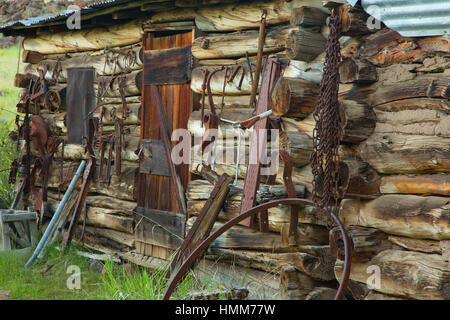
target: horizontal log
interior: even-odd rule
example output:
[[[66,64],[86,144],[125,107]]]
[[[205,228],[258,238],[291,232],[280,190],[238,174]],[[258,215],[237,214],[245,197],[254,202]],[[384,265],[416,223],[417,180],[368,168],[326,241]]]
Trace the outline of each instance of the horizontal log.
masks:
[[[391,242],[388,239],[388,235],[374,228],[369,228],[357,226],[347,226],[346,229],[348,235],[351,241],[352,257],[352,261],[369,260],[378,253],[386,249],[390,249],[393,247]],[[345,260],[345,250],[343,244],[344,243],[341,232],[338,227],[334,227],[330,232],[329,238],[330,248],[333,256],[341,260]]]
[[[388,28],[384,28],[374,33],[355,40],[349,43],[343,49],[342,53],[343,57],[351,57],[368,61],[377,66],[385,66],[397,63],[412,62],[422,62],[425,57],[447,54],[450,52],[450,42],[446,36],[434,37],[425,37],[411,38],[403,37],[397,32]]]
[[[284,300],[305,300],[312,291],[316,288],[324,285],[324,283],[314,280],[298,270],[295,266],[286,266],[281,269],[280,275],[280,297]]]
[[[127,104],[140,104],[142,103],[142,99],[141,95],[136,95],[138,96],[131,96],[125,97],[125,100]],[[121,97],[104,97],[103,102],[105,104],[117,104],[121,105],[122,104],[122,100]]]
[[[106,53],[100,54],[92,54],[86,53],[60,61],[61,72],[59,73],[58,82],[67,82],[67,69],[73,67],[84,65],[91,66],[95,69],[97,75],[115,75],[126,72],[142,69],[143,63],[141,59],[142,55],[142,47],[137,47],[129,49],[109,49]],[[34,70],[33,74],[38,76],[37,68],[45,69],[49,70],[45,74],[45,79],[52,80],[53,76],[54,76],[53,71],[58,62],[57,60],[52,60],[46,59],[39,62],[33,69]]]
[[[445,197],[422,197],[411,195],[384,195],[374,200],[366,201],[351,200],[347,199],[342,201],[339,216],[345,225],[355,225],[376,228],[389,234],[403,236],[411,238],[420,239],[450,240],[450,222],[449,199]]]
[[[358,148],[362,158],[380,173],[389,174],[412,174],[429,173],[450,172],[450,151],[448,147],[450,144],[450,138],[446,137],[392,133],[374,133],[366,140],[362,142]]]
[[[89,244],[96,245],[97,243],[107,250],[118,249],[125,252],[133,249],[135,242],[134,235],[109,229],[99,228],[98,227],[86,226],[85,229],[85,241]],[[83,225],[78,225],[75,234],[79,235]]]
[[[423,98],[418,101],[415,99],[408,99],[402,103],[405,105],[409,102],[408,108],[391,111],[392,106],[389,106],[395,103],[389,103],[378,106],[374,110],[377,116],[377,125],[374,133],[384,133],[388,134],[397,133],[413,135],[419,135],[443,137],[450,137],[450,113],[444,110],[432,109],[417,106],[416,104],[422,102],[426,103]]]
[[[134,234],[134,217],[119,215],[117,210],[113,210],[109,209],[87,206],[87,214],[86,225],[118,231],[127,233]],[[81,214],[79,222],[84,223],[84,214]]]
[[[117,119],[122,119],[123,109],[121,104],[109,104],[103,106],[103,118],[104,132],[110,132],[114,129],[110,128],[106,128],[104,127],[114,125]],[[49,125],[52,131],[61,135],[67,133],[67,127],[65,121],[66,112],[60,112],[58,113],[42,113],[41,115],[46,121]],[[128,113],[126,118],[124,121],[124,125],[140,125],[141,109],[141,103],[135,103],[133,104],[127,104],[127,109]],[[100,118],[100,109],[102,108],[97,108],[93,114],[96,117]]]
[[[414,251],[426,253],[432,253],[443,254],[443,246],[440,245],[445,241],[427,240],[415,239],[397,236],[389,235],[388,240],[393,243],[410,251]]]
[[[135,202],[121,200],[113,197],[103,196],[87,196],[86,203],[91,206],[109,209],[116,210],[121,214],[129,215],[133,215],[135,208],[137,207],[137,203]]]
[[[450,174],[434,174],[432,175],[417,175],[413,176],[407,175],[403,175],[383,176],[381,179],[380,188],[380,192],[384,194],[414,194],[437,195],[441,195],[446,196],[450,195]]]
[[[400,79],[394,83],[390,81],[379,81],[371,85],[360,87],[356,85],[352,86],[342,86],[339,94],[341,99],[358,101],[367,103],[374,107],[383,104],[399,100],[418,98],[439,98],[450,99],[450,80],[439,75],[424,74],[426,75],[416,75],[412,74],[406,79]],[[381,70],[378,76],[382,77]]]
[[[132,96],[141,95],[142,89],[142,77],[143,75],[142,70],[137,70],[130,73],[127,73],[123,75],[125,77],[124,96]],[[120,97],[120,93],[119,88],[120,77],[104,76],[98,76],[96,85],[94,83],[94,89],[98,92],[98,87],[100,83],[104,83],[106,87],[106,97]],[[103,92],[104,88],[100,90]]]
[[[148,21],[150,23],[158,23],[172,21],[183,21],[195,19],[195,23],[196,27],[203,31],[231,31],[247,29],[257,29],[259,26],[263,10],[267,11],[266,24],[273,25],[289,22],[292,8],[303,6],[317,7],[325,12],[329,12],[317,1],[309,0],[295,0],[286,2],[282,0],[263,1],[259,0],[246,3],[239,2],[235,4],[222,4],[222,0],[219,4],[212,6],[200,6],[197,8],[179,8],[154,14]],[[238,16],[235,12],[239,12]]]
[[[98,172],[94,174],[94,178],[91,183],[89,191],[91,194],[96,193],[122,200],[135,201],[135,196],[137,183],[138,167],[136,166],[122,166],[122,173],[120,177],[116,176],[113,169],[110,184],[98,182]],[[49,188],[57,190],[62,181],[63,183],[63,190],[66,190],[79,164],[78,162],[64,162],[63,171],[63,181],[60,178],[60,164],[54,161],[49,171],[48,184]],[[37,179],[36,185],[42,185],[41,180]]]
[[[258,31],[244,31],[240,32],[223,34],[211,34],[206,36],[202,36],[195,39],[192,46],[192,53],[195,58],[200,59],[216,59],[236,57],[242,57],[246,55],[246,52],[251,55],[255,55],[257,53],[258,43]],[[287,37],[292,27],[288,26],[275,26],[277,27],[268,28],[265,40],[263,51],[266,54],[279,52],[284,50]]]
[[[335,259],[330,252],[329,246],[304,246],[309,249],[309,253],[303,252],[281,253],[258,252],[245,250],[235,250],[214,248],[210,248],[208,252],[223,256],[231,260],[244,267],[249,267],[273,273],[278,273],[285,267],[293,266],[298,270],[315,280],[326,281],[330,281],[335,280],[333,270]]]
[[[352,143],[359,143],[370,137],[374,130],[376,125],[376,115],[371,107],[367,104],[349,100],[342,100],[340,102],[343,132],[342,141]],[[299,120],[283,117],[283,121],[289,125],[288,130],[300,130],[312,137],[315,125],[315,121],[312,113],[302,120]],[[298,111],[303,109],[301,105],[292,104],[291,106],[287,108],[291,114],[302,113],[306,113],[306,110]]]
[[[324,64],[322,60],[323,55],[319,55],[314,61],[310,62],[301,61],[297,60],[290,60],[289,64],[284,71],[283,77],[288,78],[300,78],[311,82],[315,84],[320,85],[323,73],[323,66]]]
[[[282,237],[278,233],[268,232],[264,233],[251,229],[240,226],[236,226],[223,234],[213,242],[210,246],[211,249],[225,249],[254,250],[260,252],[292,252],[297,250],[296,246],[291,246],[282,242]],[[298,245],[320,245],[328,242],[328,235],[325,229],[326,236],[322,231],[322,238],[313,234],[312,230],[310,230],[309,236],[304,233],[300,235],[302,241],[298,241]],[[197,217],[192,217],[187,222],[187,231],[191,228]],[[220,222],[216,222],[212,230],[216,230],[224,224]]]
[[[233,95],[249,95],[252,90],[252,86],[250,78],[250,73],[246,64],[242,63],[232,67],[233,74],[237,67],[242,67],[237,73],[232,82],[226,82],[225,91],[224,91],[226,96]],[[202,66],[202,67],[193,68],[191,76],[191,90],[202,95],[203,75],[203,70],[207,70],[211,72],[221,67],[218,66]],[[211,78],[210,85],[212,94],[221,96],[223,91],[224,79],[226,69],[216,72]],[[242,77],[242,73],[244,73],[243,79]],[[220,106],[219,102],[216,106]]]
[[[33,37],[27,37],[23,43],[24,50],[36,51],[42,54],[49,54],[88,51],[104,49],[106,47],[113,47],[129,45],[139,42],[142,31],[142,20],[138,19],[124,24],[117,24],[106,27],[102,27],[91,29],[84,29],[77,31],[55,33],[51,32],[45,32]]]
[[[109,214],[121,216],[133,216],[135,209],[137,206],[136,202],[121,200],[117,198],[107,196],[97,195],[88,195],[86,198],[86,204],[91,207],[100,208],[104,209]],[[51,211],[52,215],[55,212],[63,195],[51,190],[48,190],[48,198],[52,200]]]
[[[373,276],[373,272],[367,272],[368,268],[373,265],[380,267],[380,287],[374,290],[385,294],[416,299],[435,300],[445,300],[450,298],[450,271],[448,267],[448,262],[441,255],[397,250],[384,250],[367,262],[358,262],[352,263],[350,278],[361,283],[372,283],[369,277]],[[343,265],[342,261],[337,261],[335,268],[336,278],[340,279],[342,274]]]
[[[186,191],[186,196],[188,200],[207,200],[214,187],[211,183],[205,180],[193,180],[189,182],[188,187]],[[262,203],[281,198],[286,197],[287,193],[284,186],[280,185],[269,185],[261,184],[257,192],[256,199],[257,203]],[[294,186],[296,193],[298,197],[304,197],[306,192],[306,187],[302,184],[296,184]],[[230,196],[238,201],[242,196],[242,186],[238,187],[240,188],[231,189]]]

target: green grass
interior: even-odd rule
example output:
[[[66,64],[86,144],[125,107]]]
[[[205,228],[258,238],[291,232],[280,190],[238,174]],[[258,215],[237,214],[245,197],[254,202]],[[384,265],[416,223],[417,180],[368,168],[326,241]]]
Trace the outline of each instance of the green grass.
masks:
[[[18,102],[18,95],[21,89],[13,87],[14,77],[17,71],[17,64],[19,49],[18,45],[3,49],[0,49],[0,208],[9,207],[14,195],[13,188],[8,182],[9,172],[4,170],[10,168],[11,162],[19,155],[9,137],[10,130],[14,129],[14,121],[16,114],[16,105]],[[21,62],[19,70],[23,70],[23,65]]]
[[[58,300],[89,299],[101,299],[99,283],[101,283],[102,274],[90,271],[88,265],[88,260],[74,253],[76,248],[70,248],[66,254],[61,256],[58,250],[51,248],[46,254],[43,260],[36,263],[27,269],[23,268],[30,255],[20,255],[9,252],[0,252],[0,289],[11,291],[10,299],[25,300]],[[71,274],[67,274],[67,268],[71,265],[76,265],[80,267],[81,273],[81,290],[71,290],[67,288],[67,279]]]
[[[9,299],[18,300],[157,300],[162,298],[168,284],[164,276],[167,268],[162,268],[158,270],[150,270],[138,267],[135,273],[131,273],[121,265],[109,260],[103,264],[105,272],[94,272],[89,269],[88,258],[77,255],[76,251],[85,249],[71,245],[63,256],[55,247],[48,250],[43,259],[39,260],[24,270],[24,266],[31,254],[19,254],[8,252],[0,252],[0,290],[7,290],[11,291]],[[176,292],[172,295],[172,299],[188,299],[194,292],[203,291],[225,291],[227,287],[212,281],[200,281],[190,272],[178,286]],[[67,286],[67,278],[72,275],[66,272],[71,265],[79,266],[81,273],[81,283],[80,290],[70,290]]]
[[[15,120],[16,105],[18,102],[18,95],[21,89],[13,86],[14,82],[14,78],[17,71],[19,48],[18,46],[12,46],[8,48],[0,49],[0,120]],[[19,72],[23,69],[23,63],[20,61]]]

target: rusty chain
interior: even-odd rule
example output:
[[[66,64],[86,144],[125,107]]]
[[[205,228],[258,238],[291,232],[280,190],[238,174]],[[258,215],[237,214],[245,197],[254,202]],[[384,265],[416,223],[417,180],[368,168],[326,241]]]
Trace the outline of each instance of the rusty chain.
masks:
[[[315,127],[313,133],[313,149],[310,159],[313,176],[313,200],[316,206],[329,209],[337,206],[338,200],[341,196],[338,188],[339,174],[339,145],[342,134],[341,119],[339,109],[338,95],[339,85],[339,64],[341,60],[339,39],[341,34],[341,29],[342,23],[338,14],[334,11],[329,20],[329,24],[330,32],[327,43],[323,76],[320,87],[318,104],[313,114],[315,121]]]

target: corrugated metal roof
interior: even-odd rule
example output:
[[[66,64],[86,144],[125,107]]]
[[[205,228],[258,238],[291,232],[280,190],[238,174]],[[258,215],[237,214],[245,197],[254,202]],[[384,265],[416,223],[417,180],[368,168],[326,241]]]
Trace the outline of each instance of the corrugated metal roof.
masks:
[[[381,21],[389,28],[398,32],[403,36],[409,37],[446,35],[450,34],[450,0],[362,0],[361,3],[365,11],[372,16]]]
[[[23,20],[12,22],[0,27],[0,32],[4,30],[11,29],[18,27],[29,27],[49,23],[63,21],[75,11],[72,10],[66,10],[57,15],[47,14]],[[81,8],[81,13],[82,15],[93,12],[103,9],[115,6],[116,5],[125,3],[134,1],[130,0],[107,0],[109,1],[97,2],[93,3],[87,6]]]

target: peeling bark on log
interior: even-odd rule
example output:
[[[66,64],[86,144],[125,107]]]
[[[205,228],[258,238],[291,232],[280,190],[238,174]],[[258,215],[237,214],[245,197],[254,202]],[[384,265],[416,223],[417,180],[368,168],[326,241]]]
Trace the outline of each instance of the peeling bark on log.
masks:
[[[422,197],[411,195],[384,195],[374,200],[366,201],[351,200],[347,199],[342,201],[339,216],[345,225],[355,225],[376,228],[388,234],[403,236],[416,239],[423,239],[446,240],[450,240],[450,200],[446,197]]]
[[[450,41],[447,36],[411,38],[403,37],[395,31],[385,28],[373,34],[363,37],[359,40],[356,39],[343,48],[343,57],[352,57],[357,59],[366,60],[377,66],[387,66],[395,63],[412,62],[421,62],[426,57],[442,54],[448,54],[450,51]]]
[[[435,300],[444,300],[450,298],[450,270],[448,267],[448,262],[444,260],[442,256],[435,254],[428,254],[408,251],[392,250],[385,250],[377,255],[367,262],[358,262],[352,263],[350,278],[358,282],[367,283],[370,277],[373,273],[367,273],[367,268],[372,265],[377,265],[380,269],[380,288],[375,289],[379,292],[385,294],[416,299]],[[343,265],[342,261],[337,261],[335,268],[336,278],[341,279]]]

